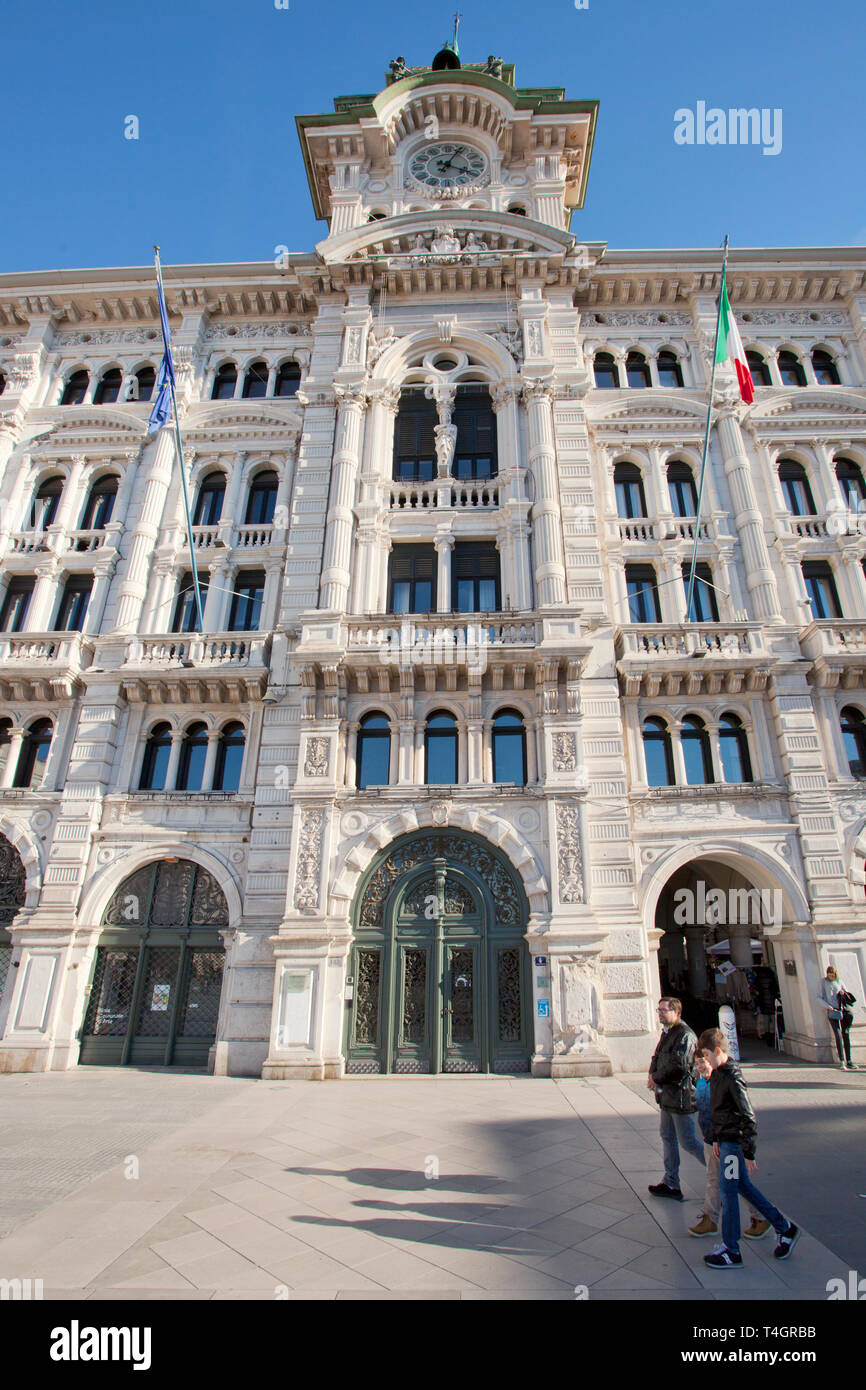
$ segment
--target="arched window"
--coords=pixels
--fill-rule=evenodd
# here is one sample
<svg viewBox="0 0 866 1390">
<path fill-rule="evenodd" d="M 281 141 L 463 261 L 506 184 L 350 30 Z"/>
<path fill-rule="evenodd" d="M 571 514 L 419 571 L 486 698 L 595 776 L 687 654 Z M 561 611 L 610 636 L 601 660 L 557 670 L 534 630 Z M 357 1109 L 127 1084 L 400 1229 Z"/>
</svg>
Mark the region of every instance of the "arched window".
<svg viewBox="0 0 866 1390">
<path fill-rule="evenodd" d="M 595 387 L 604 389 L 618 388 L 620 385 L 618 367 L 612 354 L 605 352 L 597 352 L 594 359 L 594 371 Z"/>
<path fill-rule="evenodd" d="M 527 210 L 525 206 L 517 203 L 512 203 L 508 205 L 507 211 L 513 215 L 527 216 Z"/>
<path fill-rule="evenodd" d="M 747 736 L 741 720 L 736 714 L 726 713 L 721 716 L 719 723 L 719 734 L 723 780 L 732 783 L 753 781 Z"/>
<path fill-rule="evenodd" d="M 94 394 L 94 403 L 99 404 L 116 402 L 119 396 L 122 382 L 122 371 L 118 368 L 111 368 L 105 372 L 98 382 Z"/>
<path fill-rule="evenodd" d="M 674 785 L 675 779 L 670 733 L 664 720 L 658 717 L 648 717 L 643 721 L 642 734 L 648 786 Z"/>
<path fill-rule="evenodd" d="M 806 386 L 805 372 L 795 353 L 789 350 L 785 350 L 778 353 L 778 366 L 782 384 L 788 386 Z"/>
<path fill-rule="evenodd" d="M 185 732 L 181 747 L 176 786 L 177 790 L 197 791 L 201 790 L 208 743 L 207 728 L 204 723 L 198 722 L 190 725 Z"/>
<path fill-rule="evenodd" d="M 213 790 L 238 791 L 245 746 L 245 732 L 243 724 L 239 722 L 231 722 L 222 729 L 218 744 L 213 783 Z"/>
<path fill-rule="evenodd" d="M 379 712 L 373 712 L 361 718 L 357 739 L 357 766 L 356 785 L 360 789 L 375 785 L 388 785 L 390 774 L 390 747 L 391 739 L 389 722 L 386 716 Z"/>
<path fill-rule="evenodd" d="M 670 350 L 661 350 L 657 358 L 657 368 L 659 385 L 665 387 L 683 387 L 682 369 L 676 354 Z"/>
<path fill-rule="evenodd" d="M 627 519 L 647 516 L 646 502 L 641 472 L 635 464 L 628 462 L 622 462 L 615 465 L 614 472 L 614 479 L 618 516 Z"/>
<path fill-rule="evenodd" d="M 702 562 L 695 565 L 695 575 L 692 593 L 691 613 L 686 615 L 686 621 L 719 623 L 719 613 L 711 568 L 707 563 Z M 687 604 L 691 573 L 691 561 L 682 563 L 681 569 L 684 592 Z"/>
<path fill-rule="evenodd" d="M 220 520 L 226 487 L 226 478 L 224 472 L 216 471 L 205 476 L 200 486 L 193 517 L 193 525 L 216 525 Z"/>
<path fill-rule="evenodd" d="M 106 527 L 111 518 L 118 491 L 118 478 L 112 475 L 101 478 L 91 488 L 80 522 L 80 530 L 101 530 Z"/>
<path fill-rule="evenodd" d="M 385 219 L 387 215 L 384 211 L 374 210 L 369 213 L 367 217 L 367 222 L 370 223 Z"/>
<path fill-rule="evenodd" d="M 423 482 L 433 480 L 436 468 L 435 437 L 434 431 L 438 424 L 438 413 L 435 401 L 427 399 L 423 388 L 406 388 L 401 391 L 399 407 L 394 429 L 393 476 L 395 480 L 405 482 Z"/>
<path fill-rule="evenodd" d="M 835 471 L 842 495 L 848 509 L 853 511 L 864 510 L 862 505 L 866 500 L 866 486 L 861 469 L 857 464 L 848 458 L 838 457 L 835 461 Z"/>
<path fill-rule="evenodd" d="M 806 471 L 800 463 L 790 459 L 780 459 L 778 467 L 778 474 L 789 511 L 793 516 L 815 515 L 816 510 Z"/>
<path fill-rule="evenodd" d="M 131 395 L 129 399 L 136 399 L 140 401 L 147 401 L 151 399 L 156 379 L 156 375 L 154 367 L 150 365 L 145 365 L 137 370 L 133 379 L 135 383 L 135 395 Z"/>
<path fill-rule="evenodd" d="M 690 715 L 683 718 L 680 734 L 687 784 L 696 785 L 713 783 L 714 779 L 709 738 L 704 722 L 698 717 Z"/>
<path fill-rule="evenodd" d="M 44 777 L 46 763 L 52 739 L 53 727 L 50 719 L 41 719 L 34 722 L 28 729 L 23 739 L 13 785 L 17 788 L 35 788 L 40 786 Z"/>
<path fill-rule="evenodd" d="M 267 363 L 261 360 L 252 363 L 247 369 L 242 392 L 243 398 L 264 398 L 267 393 L 268 377 L 269 373 Z"/>
<path fill-rule="evenodd" d="M 488 387 L 478 384 L 457 386 L 452 421 L 457 430 L 454 456 L 452 464 L 452 476 L 462 480 L 493 478 L 498 473 L 496 417 Z"/>
<path fill-rule="evenodd" d="M 814 373 L 818 384 L 833 385 L 840 385 L 840 378 L 836 364 L 830 353 L 825 350 L 815 348 L 812 352 L 811 357 Z"/>
<path fill-rule="evenodd" d="M 65 480 L 60 475 L 45 480 L 38 489 L 31 505 L 29 521 L 29 528 L 33 530 L 44 530 L 53 523 L 56 516 Z"/>
<path fill-rule="evenodd" d="M 858 779 L 866 779 L 866 721 L 862 712 L 855 707 L 849 706 L 841 710 L 841 726 L 846 755 L 848 760 L 850 775 Z"/>
<path fill-rule="evenodd" d="M 165 790 L 167 772 L 171 748 L 171 726 L 166 722 L 162 722 L 154 726 L 146 742 L 139 784 L 139 790 Z"/>
<path fill-rule="evenodd" d="M 292 360 L 281 364 L 276 375 L 274 397 L 293 397 L 299 389 L 301 374 L 299 365 Z"/>
<path fill-rule="evenodd" d="M 172 621 L 171 631 L 175 633 L 191 633 L 199 630 L 197 606 L 192 571 L 187 571 L 180 577 Z M 210 572 L 198 570 L 202 609 L 206 602 Z"/>
<path fill-rule="evenodd" d="M 215 376 L 212 391 L 211 400 L 222 400 L 234 398 L 237 381 L 237 368 L 235 363 L 230 361 L 221 365 Z"/>
<path fill-rule="evenodd" d="M 695 517 L 697 509 L 697 493 L 692 470 L 688 464 L 678 459 L 669 463 L 667 467 L 667 478 L 672 509 L 675 516 L 682 518 Z"/>
<path fill-rule="evenodd" d="M 522 715 L 511 709 L 501 711 L 494 716 L 492 732 L 493 756 L 493 781 L 497 783 L 514 783 L 518 785 L 525 785 L 527 779 L 525 730 Z"/>
<path fill-rule="evenodd" d="M 245 516 L 245 525 L 269 525 L 273 522 L 279 480 L 276 472 L 270 470 L 256 474 L 251 486 Z"/>
<path fill-rule="evenodd" d="M 89 372 L 84 369 L 79 369 L 71 374 L 67 380 L 62 393 L 60 403 L 62 405 L 77 405 L 83 402 L 89 387 Z"/>
<path fill-rule="evenodd" d="M 648 388 L 651 384 L 651 378 L 648 364 L 643 354 L 636 351 L 630 351 L 626 359 L 626 372 L 628 385 L 633 388 Z"/>
<path fill-rule="evenodd" d="M 425 733 L 425 780 L 427 785 L 454 785 L 457 781 L 457 732 L 456 721 L 453 715 L 444 711 L 437 711 L 430 715 L 427 721 Z"/>
<path fill-rule="evenodd" d="M 748 350 L 746 354 L 747 362 L 752 376 L 753 384 L 757 386 L 768 386 L 772 384 L 772 380 L 769 367 L 761 353 L 755 350 Z"/>
</svg>

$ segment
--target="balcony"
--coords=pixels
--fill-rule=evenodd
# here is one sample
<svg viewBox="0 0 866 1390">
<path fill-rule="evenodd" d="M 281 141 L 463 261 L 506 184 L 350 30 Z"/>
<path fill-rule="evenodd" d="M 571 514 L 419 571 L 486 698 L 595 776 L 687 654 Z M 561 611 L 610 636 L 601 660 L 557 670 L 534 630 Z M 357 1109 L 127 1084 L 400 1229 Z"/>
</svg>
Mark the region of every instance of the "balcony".
<svg viewBox="0 0 866 1390">
<path fill-rule="evenodd" d="M 696 517 L 668 517 L 656 520 L 645 517 L 639 517 L 628 519 L 618 518 L 619 540 L 624 543 L 652 543 L 657 541 L 678 540 L 694 542 L 696 528 L 698 524 Z M 699 541 L 710 541 L 716 538 L 716 527 L 712 521 L 702 518 L 699 524 Z"/>
<path fill-rule="evenodd" d="M 266 687 L 270 653 L 270 635 L 253 632 L 236 632 L 217 634 L 173 634 L 127 638 L 122 675 L 124 692 L 130 701 L 158 703 L 238 703 L 260 698 Z"/>
<path fill-rule="evenodd" d="M 735 694 L 742 689 L 757 690 L 765 687 L 769 671 L 770 654 L 764 645 L 760 630 L 747 623 L 703 623 L 672 626 L 661 624 L 633 624 L 617 628 L 615 634 L 616 663 L 624 694 L 655 696 L 661 691 L 669 695 L 721 692 Z"/>
<path fill-rule="evenodd" d="M 814 683 L 823 688 L 854 689 L 861 685 L 866 675 L 866 622 L 841 619 L 825 619 L 811 621 L 798 635 L 802 654 L 812 662 L 810 675 Z"/>
<path fill-rule="evenodd" d="M 70 698 L 79 686 L 81 673 L 89 667 L 93 659 L 93 642 L 79 633 L 54 632 L 54 633 L 0 636 L 0 694 L 4 700 L 27 699 L 54 700 Z"/>
<path fill-rule="evenodd" d="M 491 510 L 502 506 L 502 483 L 498 478 L 488 480 L 468 481 L 441 480 L 424 483 L 408 483 L 392 482 L 389 486 L 389 506 L 392 511 L 445 509 L 468 510 Z"/>
</svg>

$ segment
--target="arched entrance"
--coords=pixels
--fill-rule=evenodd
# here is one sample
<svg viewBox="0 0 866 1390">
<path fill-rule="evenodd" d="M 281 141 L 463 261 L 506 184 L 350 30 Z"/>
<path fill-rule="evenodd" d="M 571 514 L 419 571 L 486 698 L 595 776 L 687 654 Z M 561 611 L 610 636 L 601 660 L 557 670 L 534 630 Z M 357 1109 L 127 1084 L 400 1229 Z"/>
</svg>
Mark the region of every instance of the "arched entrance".
<svg viewBox="0 0 866 1390">
<path fill-rule="evenodd" d="M 528 961 L 524 934 L 529 910 L 522 884 L 506 859 L 491 844 L 455 830 L 428 830 L 401 837 L 378 856 L 360 884 L 353 911 L 354 940 L 349 973 L 355 983 L 346 1032 L 346 1073 L 528 1072 L 532 1045 Z"/>
<path fill-rule="evenodd" d="M 759 889 L 734 866 L 706 856 L 677 868 L 662 890 L 656 908 L 655 924 L 660 933 L 658 956 L 660 991 L 682 999 L 684 1020 L 697 1031 L 717 1024 L 719 1005 L 730 1004 L 735 1008 L 739 1033 L 765 1035 L 773 1029 L 772 1001 L 778 994 L 771 938 L 782 925 L 783 897 L 781 890 Z"/>
<path fill-rule="evenodd" d="M 225 954 L 219 929 L 228 925 L 228 907 L 221 888 L 206 870 L 187 860 L 164 860 L 138 868 L 115 892 L 104 915 L 81 1039 L 81 1064 L 205 1066 L 215 1040 Z"/>
</svg>

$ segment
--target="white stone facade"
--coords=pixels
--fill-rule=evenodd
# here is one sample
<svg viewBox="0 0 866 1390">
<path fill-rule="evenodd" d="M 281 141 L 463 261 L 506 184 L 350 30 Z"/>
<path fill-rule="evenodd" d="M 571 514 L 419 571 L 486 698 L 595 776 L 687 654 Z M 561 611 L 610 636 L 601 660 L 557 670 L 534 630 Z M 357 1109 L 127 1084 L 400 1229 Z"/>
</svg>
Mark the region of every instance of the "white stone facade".
<svg viewBox="0 0 866 1390">
<path fill-rule="evenodd" d="M 682 566 L 691 561 L 695 522 L 675 513 L 667 469 L 674 460 L 699 475 L 720 275 L 715 253 L 618 251 L 579 242 L 567 229 L 569 210 L 583 202 L 596 105 L 524 92 L 481 70 L 421 71 L 300 126 L 315 204 L 331 231 L 315 250 L 263 265 L 169 267 L 165 276 L 191 497 L 214 472 L 225 477 L 221 516 L 194 528 L 197 564 L 208 581 L 203 634 L 176 631 L 178 585 L 191 567 L 172 428 L 147 436 L 148 402 L 127 399 L 132 379 L 162 356 L 150 268 L 0 276 L 0 578 L 8 628 L 0 634 L 0 719 L 10 720 L 0 779 L 0 830 L 24 866 L 24 897 L 8 924 L 10 967 L 0 1003 L 0 1070 L 52 1070 L 76 1065 L 97 950 L 111 897 L 142 865 L 179 858 L 208 871 L 225 896 L 223 985 L 209 1064 L 220 1073 L 325 1079 L 345 1074 L 360 893 L 390 845 L 415 831 L 460 832 L 510 865 L 521 902 L 528 1067 L 541 1076 L 643 1068 L 655 1029 L 659 902 L 674 874 L 698 863 L 714 878 L 780 894 L 781 914 L 766 941 L 780 983 L 790 1052 L 828 1061 L 832 1044 L 816 990 L 830 960 L 856 995 L 854 1057 L 866 1061 L 866 794 L 842 733 L 841 710 L 866 711 L 866 526 L 842 499 L 839 458 L 866 472 L 866 255 L 861 248 L 733 252 L 728 290 L 746 348 L 762 353 L 771 380 L 743 407 L 729 372 L 720 369 L 697 558 L 714 582 L 719 615 L 686 624 Z M 489 480 L 453 478 L 455 391 L 466 380 L 487 386 L 495 408 L 498 470 Z M 403 389 L 426 384 L 437 403 L 436 474 L 422 482 L 393 477 L 393 436 Z M 465 142 L 484 155 L 484 176 L 470 189 L 421 190 L 406 174 L 432 115 L 438 141 Z M 436 611 L 408 616 L 389 612 L 389 553 L 407 543 L 436 548 Z M 451 612 L 456 546 L 496 543 L 500 610 L 482 615 Z M 494 783 L 492 718 L 506 707 L 524 719 L 527 770 L 522 784 Z M 357 789 L 358 725 L 372 711 L 390 722 L 389 784 Z M 435 710 L 457 720 L 457 780 L 445 786 L 425 783 L 425 724 Z M 665 721 L 674 785 L 650 787 L 641 731 L 646 718 Z M 653 566 L 660 609 L 652 622 L 632 621 L 626 566 Z M 843 617 L 814 618 L 802 566 L 829 566 Z M 726 715 L 740 719 L 753 777 L 726 781 L 721 731 Z M 690 716 L 703 720 L 713 782 L 693 785 L 682 736 Z M 232 790 L 212 790 L 228 724 L 243 725 L 243 766 Z M 81 631 L 55 631 L 62 593 L 76 576 L 91 587 Z M 204 724 L 202 790 L 175 790 L 192 724 Z M 141 790 L 147 739 L 167 724 L 165 789 Z M 780 458 L 801 465 L 815 507 L 797 516 L 778 473 Z M 623 516 L 614 482 L 621 463 L 639 470 L 645 515 Z M 51 748 L 27 786 L 15 785 L 37 722 L 51 721 Z M 271 521 L 247 521 L 250 492 L 264 473 L 278 477 Z M 83 525 L 95 483 L 118 480 L 106 525 Z M 230 626 L 249 575 L 261 601 L 256 627 Z M 33 587 L 20 630 L 9 616 L 16 581 Z M 622 384 L 602 390 L 593 367 L 608 353 Z M 33 505 L 43 483 L 60 479 L 53 516 Z M 748 926 L 730 931 L 734 963 L 749 963 Z M 650 384 L 626 385 L 630 353 L 643 355 Z M 94 403 L 101 379 L 120 370 L 118 399 Z M 234 397 L 212 398 L 225 365 L 237 367 Z M 89 380 L 80 404 L 60 404 L 75 371 Z M 296 393 L 275 394 L 285 363 L 301 373 Z M 784 383 L 785 353 L 796 356 L 805 384 Z M 701 957 L 703 933 L 691 929 L 690 962 Z M 826 384 L 823 352 L 839 381 Z"/>
</svg>

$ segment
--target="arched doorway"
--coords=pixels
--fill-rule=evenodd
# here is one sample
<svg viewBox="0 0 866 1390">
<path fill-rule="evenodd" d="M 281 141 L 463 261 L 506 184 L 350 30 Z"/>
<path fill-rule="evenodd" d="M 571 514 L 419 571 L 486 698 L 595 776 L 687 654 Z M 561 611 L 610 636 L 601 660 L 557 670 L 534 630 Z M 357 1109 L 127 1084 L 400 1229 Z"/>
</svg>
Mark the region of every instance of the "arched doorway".
<svg viewBox="0 0 866 1390">
<path fill-rule="evenodd" d="M 206 1066 L 216 1035 L 225 951 L 219 929 L 229 924 L 226 898 L 210 873 L 188 860 L 162 860 L 137 869 L 115 892 L 104 915 L 81 1039 L 81 1064 Z"/>
<path fill-rule="evenodd" d="M 4 835 L 0 835 L 0 1002 L 9 975 L 12 953 L 12 938 L 8 928 L 14 918 L 25 902 L 26 890 L 25 868 L 17 849 Z"/>
<path fill-rule="evenodd" d="M 354 940 L 349 968 L 355 994 L 347 1014 L 346 1073 L 528 1072 L 532 1044 L 528 960 L 524 936 L 529 908 L 521 883 L 506 859 L 492 846 L 469 834 L 452 830 L 432 830 L 401 837 L 377 857 L 358 889 L 353 912 Z"/>
<path fill-rule="evenodd" d="M 759 889 L 734 866 L 707 856 L 681 866 L 666 883 L 657 902 L 655 924 L 660 933 L 658 953 L 660 993 L 677 997 L 683 1002 L 683 1018 L 697 1032 L 717 1024 L 719 1006 L 726 1003 L 734 1006 L 739 1034 L 768 1036 L 775 1022 L 771 1001 L 780 993 L 771 940 L 765 928 L 780 929 L 783 913 L 782 890 Z"/>
</svg>

